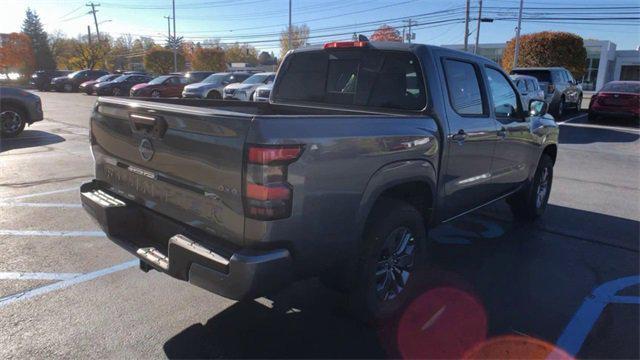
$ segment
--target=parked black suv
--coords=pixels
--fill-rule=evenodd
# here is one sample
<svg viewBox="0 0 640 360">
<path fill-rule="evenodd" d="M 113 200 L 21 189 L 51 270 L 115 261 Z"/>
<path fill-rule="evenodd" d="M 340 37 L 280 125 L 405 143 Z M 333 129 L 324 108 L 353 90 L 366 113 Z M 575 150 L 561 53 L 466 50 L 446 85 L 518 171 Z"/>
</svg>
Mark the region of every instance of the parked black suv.
<svg viewBox="0 0 640 360">
<path fill-rule="evenodd" d="M 60 77 L 65 76 L 71 73 L 71 70 L 41 70 L 37 71 L 31 76 L 30 85 L 41 91 L 49 91 L 50 87 L 51 80 L 56 77 Z"/>
<path fill-rule="evenodd" d="M 80 70 L 69 74 L 66 76 L 62 76 L 54 78 L 50 81 L 51 88 L 57 91 L 72 92 L 78 91 L 79 85 L 85 81 L 94 80 L 104 75 L 110 74 L 109 72 L 104 70 Z"/>
</svg>

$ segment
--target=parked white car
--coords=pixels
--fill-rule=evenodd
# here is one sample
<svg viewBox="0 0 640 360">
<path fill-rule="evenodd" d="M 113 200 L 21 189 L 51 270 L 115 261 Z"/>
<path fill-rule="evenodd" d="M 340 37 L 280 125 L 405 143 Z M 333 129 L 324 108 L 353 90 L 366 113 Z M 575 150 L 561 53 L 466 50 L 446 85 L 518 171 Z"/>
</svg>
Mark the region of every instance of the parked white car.
<svg viewBox="0 0 640 360">
<path fill-rule="evenodd" d="M 269 100 L 270 94 L 273 87 L 273 81 L 272 83 L 265 85 L 260 86 L 255 89 L 253 100 L 257 102 L 268 102 Z"/>
<path fill-rule="evenodd" d="M 510 77 L 516 86 L 522 98 L 523 105 L 525 110 L 529 111 L 529 102 L 534 99 L 537 100 L 545 101 L 545 95 L 544 91 L 540 86 L 538 81 L 536 77 L 531 76 L 527 75 L 510 75 Z"/>
<path fill-rule="evenodd" d="M 231 100 L 252 101 L 254 93 L 257 88 L 262 85 L 268 84 L 274 81 L 276 72 L 266 72 L 264 73 L 258 73 L 253 75 L 241 83 L 230 84 L 224 88 L 223 100 Z"/>
</svg>

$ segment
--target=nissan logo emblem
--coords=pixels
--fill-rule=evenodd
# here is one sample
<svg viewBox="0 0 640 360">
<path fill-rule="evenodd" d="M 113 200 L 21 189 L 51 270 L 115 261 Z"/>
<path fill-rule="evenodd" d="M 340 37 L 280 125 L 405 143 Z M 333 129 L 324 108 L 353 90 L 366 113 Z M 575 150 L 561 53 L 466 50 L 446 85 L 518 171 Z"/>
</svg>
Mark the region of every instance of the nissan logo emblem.
<svg viewBox="0 0 640 360">
<path fill-rule="evenodd" d="M 151 141 L 145 138 L 146 139 L 142 139 L 138 147 L 139 153 L 142 159 L 146 161 L 150 161 L 152 158 L 155 152 L 152 144 Z"/>
</svg>

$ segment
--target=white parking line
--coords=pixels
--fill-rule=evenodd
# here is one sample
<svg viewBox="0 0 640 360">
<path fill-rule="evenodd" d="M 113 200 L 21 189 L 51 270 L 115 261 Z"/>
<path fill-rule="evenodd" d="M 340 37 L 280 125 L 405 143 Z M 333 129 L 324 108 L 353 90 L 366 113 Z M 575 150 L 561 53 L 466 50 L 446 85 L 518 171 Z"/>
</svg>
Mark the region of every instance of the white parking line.
<svg viewBox="0 0 640 360">
<path fill-rule="evenodd" d="M 57 237 L 106 237 L 105 233 L 101 231 L 55 231 L 33 230 L 4 230 L 0 229 L 0 236 L 4 235 L 15 236 L 34 236 Z"/>
<path fill-rule="evenodd" d="M 640 129 L 629 127 L 612 126 L 595 124 L 590 124 L 578 123 L 580 124 L 570 123 L 572 124 L 561 123 L 561 125 L 575 127 L 576 127 L 603 129 L 621 131 L 625 131 L 637 133 L 640 133 Z"/>
<path fill-rule="evenodd" d="M 130 268 L 138 265 L 139 260 L 135 259 L 118 265 L 81 275 L 65 280 L 48 285 L 15 294 L 0 298 L 0 308 L 19 301 L 28 299 L 54 291 L 65 288 L 101 277 L 110 274 Z"/>
<path fill-rule="evenodd" d="M 28 194 L 17 196 L 5 198 L 0 199 L 0 201 L 13 201 L 21 199 L 47 195 L 62 193 L 77 190 L 75 191 L 79 191 L 80 186 L 76 186 L 74 187 L 49 191 L 37 193 Z"/>
<path fill-rule="evenodd" d="M 587 115 L 586 113 L 583 113 L 576 115 L 570 118 L 560 121 L 557 122 L 557 124 L 563 124 L 567 123 L 571 121 L 573 121 L 582 117 L 586 117 Z"/>
<path fill-rule="evenodd" d="M 35 207 L 50 208 L 48 207 L 55 208 L 80 208 L 83 206 L 80 204 L 56 203 L 32 203 L 10 202 L 0 202 L 0 207 Z"/>
<path fill-rule="evenodd" d="M 67 280 L 82 275 L 82 273 L 54 273 L 32 272 L 0 272 L 0 280 Z"/>
</svg>

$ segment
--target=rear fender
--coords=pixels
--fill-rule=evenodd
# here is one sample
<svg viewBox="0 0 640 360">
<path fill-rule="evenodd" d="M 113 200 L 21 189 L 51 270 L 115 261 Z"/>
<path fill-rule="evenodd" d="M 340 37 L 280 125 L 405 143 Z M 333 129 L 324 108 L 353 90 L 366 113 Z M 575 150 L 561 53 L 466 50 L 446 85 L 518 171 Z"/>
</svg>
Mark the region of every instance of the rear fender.
<svg viewBox="0 0 640 360">
<path fill-rule="evenodd" d="M 426 160 L 408 160 L 388 164 L 377 170 L 371 177 L 363 194 L 358 213 L 357 220 L 358 234 L 362 234 L 368 217 L 375 203 L 378 199 L 385 191 L 402 184 L 414 182 L 425 182 L 432 196 L 432 203 L 429 207 L 433 207 L 436 192 L 436 170 L 432 163 Z"/>
</svg>

